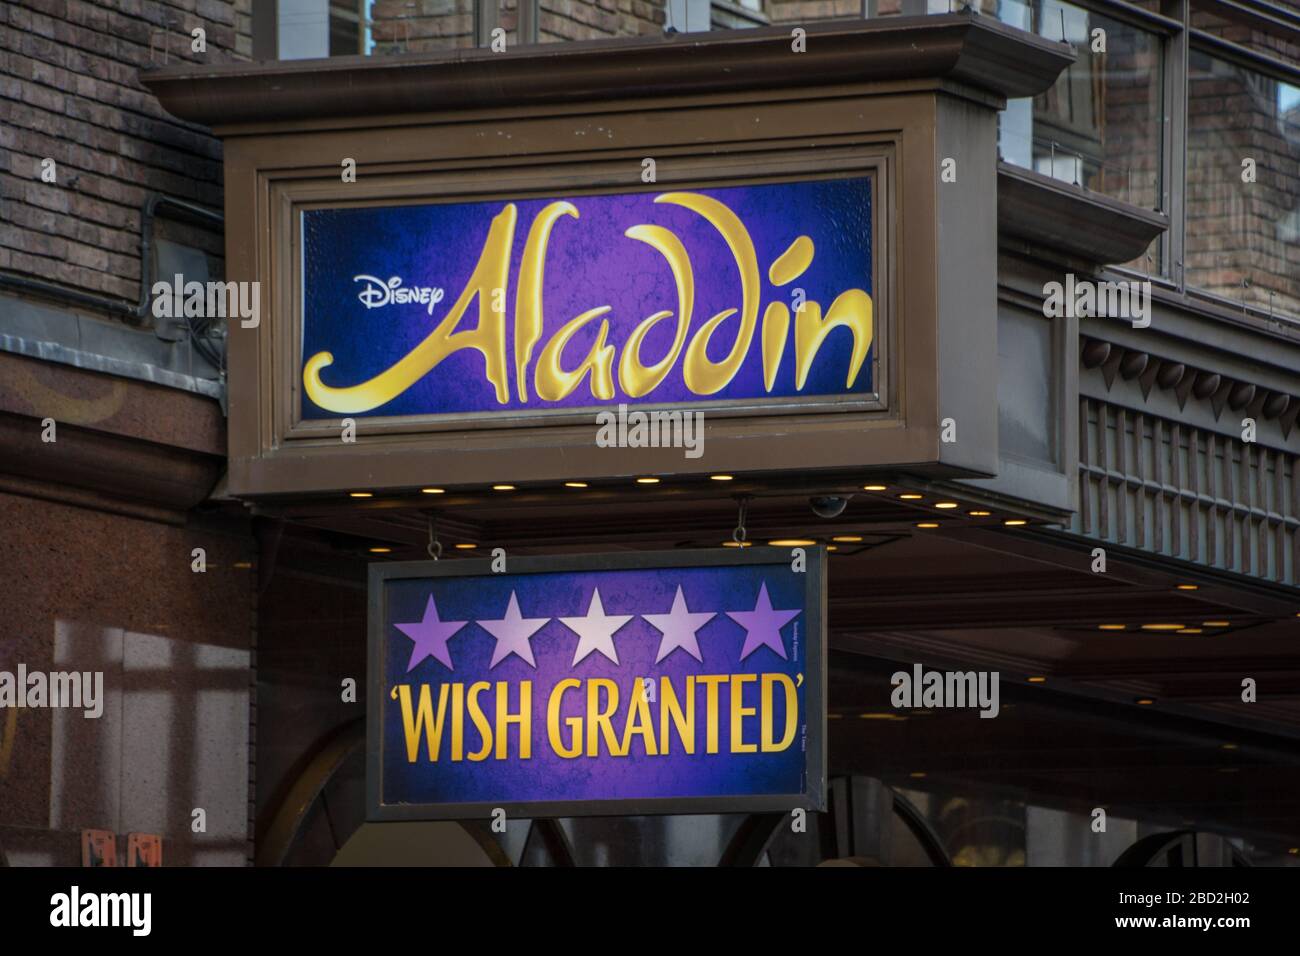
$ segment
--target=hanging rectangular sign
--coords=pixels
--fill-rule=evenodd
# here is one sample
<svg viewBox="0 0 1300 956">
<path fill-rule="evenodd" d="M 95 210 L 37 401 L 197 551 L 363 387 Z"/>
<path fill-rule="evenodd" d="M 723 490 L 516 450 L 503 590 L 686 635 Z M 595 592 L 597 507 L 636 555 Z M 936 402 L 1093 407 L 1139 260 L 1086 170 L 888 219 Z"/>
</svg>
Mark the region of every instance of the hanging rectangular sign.
<svg viewBox="0 0 1300 956">
<path fill-rule="evenodd" d="M 513 816 L 734 812 L 824 809 L 825 637 L 824 550 L 757 549 L 511 559 L 499 574 L 485 560 L 374 564 L 370 570 L 367 794 L 372 820 L 487 818 L 498 808 Z"/>
<path fill-rule="evenodd" d="M 412 417 L 441 420 L 583 410 L 622 404 L 729 406 L 816 399 L 870 402 L 878 391 L 874 357 L 872 180 L 871 176 L 771 184 L 534 199 L 309 209 L 302 211 L 301 324 L 298 346 L 298 419 L 307 422 L 352 417 Z"/>
</svg>

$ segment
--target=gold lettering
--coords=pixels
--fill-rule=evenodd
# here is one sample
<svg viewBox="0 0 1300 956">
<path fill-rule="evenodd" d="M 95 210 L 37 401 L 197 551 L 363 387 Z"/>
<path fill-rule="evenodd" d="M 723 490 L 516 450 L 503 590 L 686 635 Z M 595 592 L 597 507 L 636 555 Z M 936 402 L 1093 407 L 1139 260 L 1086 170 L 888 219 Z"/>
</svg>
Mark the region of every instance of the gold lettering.
<svg viewBox="0 0 1300 956">
<path fill-rule="evenodd" d="M 524 680 L 519 683 L 520 699 L 519 712 L 511 715 L 508 710 L 509 684 L 503 681 L 496 684 L 496 724 L 497 742 L 495 755 L 497 760 L 505 760 L 507 756 L 509 726 L 517 723 L 519 727 L 519 759 L 529 759 L 531 755 L 531 680 Z"/>
<path fill-rule="evenodd" d="M 762 727 L 762 752 L 771 752 L 785 750 L 794 741 L 798 720 L 798 710 L 795 683 L 788 675 L 776 673 L 762 675 L 761 702 L 760 706 L 763 714 Z M 785 712 L 786 720 L 783 737 L 780 742 L 773 742 L 773 684 L 780 682 L 785 692 Z"/>
<path fill-rule="evenodd" d="M 707 347 L 711 337 L 720 324 L 735 313 L 735 309 L 724 310 L 707 321 L 695 335 L 687 349 L 683 372 L 685 384 L 696 395 L 712 395 L 723 389 L 734 378 L 749 350 L 757 322 L 760 275 L 753 244 L 743 223 L 726 205 L 712 198 L 695 193 L 667 193 L 656 197 L 655 201 L 676 204 L 692 210 L 708 220 L 721 234 L 731 251 L 740 275 L 742 298 L 740 326 L 731 351 L 721 363 L 715 363 L 707 357 Z"/>
<path fill-rule="evenodd" d="M 810 238 L 805 235 L 797 238 L 772 264 L 769 269 L 769 279 L 773 285 L 779 287 L 787 284 L 800 276 L 810 265 L 814 256 L 814 246 Z"/>
<path fill-rule="evenodd" d="M 592 757 L 599 756 L 599 735 L 603 735 L 607 748 L 612 756 L 623 756 L 619 742 L 612 725 L 611 717 L 617 710 L 619 695 L 617 684 L 612 680 L 601 678 L 593 678 L 588 681 L 587 692 L 587 743 L 586 756 Z M 608 706 L 602 710 L 599 706 L 599 696 L 602 689 L 606 692 Z"/>
<path fill-rule="evenodd" d="M 433 713 L 429 684 L 421 684 L 416 713 L 412 714 L 410 685 L 398 685 L 398 691 L 409 764 L 415 762 L 421 734 L 427 734 L 428 761 L 436 762 L 439 752 L 447 699 L 447 684 L 441 685 L 436 720 Z"/>
<path fill-rule="evenodd" d="M 757 676 L 750 674 L 736 674 L 731 677 L 730 740 L 730 753 L 757 753 L 757 745 L 743 743 L 743 718 L 757 714 L 756 708 L 743 708 L 743 690 L 746 683 L 757 681 Z"/>
<path fill-rule="evenodd" d="M 784 303 L 775 301 L 767 304 L 762 325 L 762 352 L 764 372 L 764 385 L 767 392 L 772 392 L 788 337 L 790 318 L 789 310 Z"/>
<path fill-rule="evenodd" d="M 471 685 L 468 691 L 468 707 L 471 720 L 480 734 L 482 742 L 481 749 L 468 755 L 469 761 L 480 762 L 486 759 L 492 751 L 493 737 L 493 731 L 485 713 L 478 702 L 478 696 L 484 691 L 490 688 L 490 683 L 480 681 Z"/>
<path fill-rule="evenodd" d="M 697 682 L 706 686 L 706 754 L 718 754 L 719 724 L 719 687 L 729 679 L 726 675 L 703 675 L 696 678 Z"/>
<path fill-rule="evenodd" d="M 547 723 L 548 737 L 552 750 L 562 758 L 575 758 L 581 755 L 582 749 L 581 732 L 583 720 L 579 717 L 569 717 L 564 720 L 570 731 L 570 743 L 566 746 L 561 738 L 560 727 L 560 715 L 564 691 L 581 687 L 581 681 L 571 678 L 559 681 L 552 690 L 548 702 L 548 719 Z"/>
<path fill-rule="evenodd" d="M 678 295 L 678 320 L 674 341 L 668 354 L 659 362 L 647 367 L 641 363 L 640 348 L 644 339 L 655 325 L 673 314 L 668 311 L 656 312 L 638 325 L 624 345 L 619 364 L 619 384 L 629 397 L 640 397 L 650 392 L 660 384 L 675 364 L 684 347 L 693 309 L 694 286 L 689 257 L 681 241 L 670 231 L 662 227 L 650 225 L 638 225 L 627 230 L 625 235 L 647 243 L 661 253 L 667 261 L 673 276 Z"/>
<path fill-rule="evenodd" d="M 762 324 L 762 350 L 765 391 L 772 392 L 788 337 L 790 318 L 789 308 L 782 302 L 774 301 L 766 307 Z M 799 277 L 811 264 L 814 253 L 814 247 L 810 237 L 800 235 L 769 267 L 769 279 L 774 286 L 781 287 Z"/>
<path fill-rule="evenodd" d="M 514 346 L 517 390 L 520 403 L 527 402 L 526 370 L 534 347 L 541 337 L 544 321 L 542 297 L 545 260 L 550 234 L 555 223 L 563 214 L 578 219 L 580 214 L 571 203 L 562 201 L 549 203 L 536 217 L 530 228 L 521 260 L 516 298 Z"/>
<path fill-rule="evenodd" d="M 715 313 L 690 337 L 695 291 L 690 257 L 680 238 L 662 226 L 643 224 L 630 227 L 623 235 L 651 246 L 663 256 L 673 276 L 677 297 L 676 327 L 671 347 L 661 360 L 646 366 L 640 354 L 648 335 L 675 314 L 667 309 L 653 312 L 633 329 L 619 354 L 609 338 L 609 305 L 587 310 L 564 324 L 541 348 L 533 374 L 534 392 L 542 402 L 559 402 L 576 391 L 588 375 L 592 398 L 605 401 L 615 398 L 614 365 L 618 361 L 618 384 L 630 399 L 646 396 L 661 385 L 682 357 L 683 384 L 693 395 L 710 396 L 732 383 L 748 355 L 757 330 L 761 278 L 753 242 L 742 220 L 721 201 L 693 192 L 671 192 L 656 196 L 653 202 L 677 205 L 695 212 L 714 227 L 729 247 L 740 279 L 741 307 Z M 461 294 L 436 328 L 403 358 L 368 380 L 345 388 L 326 385 L 320 375 L 335 362 L 331 352 L 319 351 L 304 363 L 303 382 L 306 395 L 320 408 L 345 415 L 366 412 L 388 404 L 460 349 L 474 349 L 483 356 L 485 376 L 501 406 L 510 402 L 505 313 L 499 303 L 508 285 L 517 211 L 511 202 L 494 217 L 476 265 Z M 543 304 L 547 251 L 554 227 L 562 216 L 580 217 L 574 202 L 549 202 L 531 223 L 520 261 L 514 316 L 513 366 L 519 403 L 528 402 L 527 371 L 546 328 Z M 873 340 L 872 300 L 861 288 L 840 292 L 823 319 L 819 302 L 804 301 L 794 317 L 796 390 L 802 390 L 823 342 L 836 327 L 848 327 L 855 336 L 845 388 L 853 387 Z M 790 332 L 791 310 L 784 302 L 772 301 L 763 311 L 761 336 L 764 389 L 773 392 Z M 811 238 L 801 234 L 769 265 L 768 278 L 776 288 L 789 284 L 810 268 L 815 252 Z M 594 343 L 575 369 L 562 368 L 563 351 L 585 327 L 600 319 Z M 729 353 L 718 363 L 709 358 L 709 345 L 723 323 L 737 314 L 740 320 Z M 478 327 L 457 331 L 477 298 Z"/>
<path fill-rule="evenodd" d="M 322 409 L 345 414 L 365 412 L 383 405 L 404 392 L 452 353 L 464 348 L 474 348 L 484 356 L 486 377 L 495 387 L 496 400 L 501 404 L 508 403 L 504 313 L 492 310 L 493 291 L 506 289 L 517 209 L 511 202 L 494 218 L 478 262 L 461 295 L 440 324 L 413 350 L 388 369 L 367 381 L 351 387 L 332 387 L 323 383 L 319 373 L 334 362 L 331 352 L 319 352 L 308 360 L 304 369 L 304 387 L 309 398 Z M 478 327 L 461 333 L 454 331 L 475 296 L 478 300 Z"/>
<path fill-rule="evenodd" d="M 451 748 L 451 760 L 455 762 L 462 761 L 464 754 L 464 708 L 463 704 L 464 690 L 464 685 L 456 682 L 452 687 L 451 717 L 452 725 Z"/>
<path fill-rule="evenodd" d="M 687 676 L 685 694 L 686 707 L 684 713 L 669 678 L 663 675 L 660 686 L 660 737 L 663 755 L 670 753 L 669 742 L 669 722 L 670 716 L 676 727 L 679 738 L 686 754 L 695 753 L 695 683 L 693 676 Z"/>
<path fill-rule="evenodd" d="M 607 320 L 602 320 L 597 337 L 588 354 L 575 370 L 567 372 L 562 369 L 560 361 L 563 350 L 575 334 L 588 322 L 610 311 L 610 306 L 602 306 L 583 313 L 570 321 L 551 338 L 541 352 L 535 372 L 535 388 L 539 397 L 545 401 L 559 401 L 574 391 L 587 373 L 591 374 L 590 390 L 596 399 L 610 399 L 614 397 L 612 367 L 615 349 L 605 343 L 610 326 Z"/>
<path fill-rule="evenodd" d="M 641 679 L 637 679 L 632 693 L 633 701 L 624 730 L 621 746 L 622 754 L 630 754 L 631 737 L 638 733 L 642 738 L 643 745 L 647 756 L 656 756 L 658 752 L 653 731 L 653 721 L 650 715 L 648 702 Z"/>
<path fill-rule="evenodd" d="M 795 343 L 797 372 L 795 389 L 802 390 L 815 357 L 829 332 L 839 326 L 847 327 L 853 332 L 854 344 L 845 388 L 851 387 L 865 359 L 872 340 L 872 305 L 870 297 L 860 289 L 851 289 L 840 294 L 833 302 L 823 323 L 819 303 L 807 300 L 796 315 Z"/>
</svg>

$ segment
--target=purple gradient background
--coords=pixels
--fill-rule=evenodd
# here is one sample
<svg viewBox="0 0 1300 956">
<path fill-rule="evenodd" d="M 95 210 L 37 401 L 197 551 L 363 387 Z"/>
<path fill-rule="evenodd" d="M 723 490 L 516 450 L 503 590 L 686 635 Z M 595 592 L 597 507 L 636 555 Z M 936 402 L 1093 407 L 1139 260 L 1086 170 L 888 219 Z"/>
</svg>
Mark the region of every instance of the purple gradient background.
<svg viewBox="0 0 1300 956">
<path fill-rule="evenodd" d="M 548 249 L 543 293 L 544 329 L 528 371 L 529 403 L 519 404 L 513 366 L 513 325 L 519 261 L 532 219 L 551 199 L 516 200 L 518 211 L 506 303 L 506 344 L 510 402 L 498 404 L 481 355 L 473 349 L 459 349 L 393 401 L 360 416 L 385 416 L 596 407 L 624 402 L 643 405 L 768 397 L 865 395 L 875 391 L 870 354 L 851 389 L 845 387 L 853 336 L 847 328 L 831 332 L 814 362 L 803 391 L 794 389 L 794 350 L 791 332 L 772 393 L 765 392 L 762 376 L 761 323 L 764 306 L 776 298 L 789 304 L 795 286 L 826 310 L 841 292 L 856 287 L 872 295 L 871 183 L 867 177 L 768 185 L 691 190 L 723 201 L 745 223 L 756 250 L 761 277 L 758 327 L 742 367 L 726 388 L 714 396 L 696 396 L 684 387 L 680 358 L 665 380 L 647 396 L 630 400 L 618 386 L 615 360 L 615 398 L 606 403 L 592 398 L 589 377 L 565 400 L 546 404 L 537 398 L 531 377 L 542 346 L 566 322 L 587 309 L 609 304 L 609 342 L 619 352 L 633 329 L 656 310 L 678 311 L 672 272 L 661 255 L 645 243 L 624 236 L 625 229 L 640 223 L 663 225 L 681 239 L 691 259 L 696 296 L 689 337 L 717 312 L 741 306 L 740 282 L 733 256 L 719 233 L 706 220 L 686 208 L 652 201 L 667 188 L 629 194 L 569 197 L 581 218 L 562 217 L 553 228 Z M 338 388 L 359 384 L 390 367 L 420 343 L 454 305 L 478 260 L 492 219 L 508 203 L 506 199 L 486 202 L 316 210 L 303 212 L 304 276 L 303 353 L 298 368 L 319 351 L 331 351 L 335 362 L 321 373 L 324 383 Z M 359 274 L 402 278 L 404 286 L 442 286 L 446 295 L 429 316 L 426 304 L 394 304 L 367 310 L 357 297 L 364 285 L 352 280 Z M 794 282 L 777 290 L 767 280 L 767 268 L 798 236 L 807 234 L 816 247 L 812 266 Z M 650 364 L 668 353 L 675 333 L 676 319 L 659 322 L 640 352 Z M 599 330 L 599 319 L 583 329 L 567 346 L 561 364 L 571 369 L 586 355 Z M 740 321 L 737 314 L 724 321 L 710 342 L 709 358 L 718 362 L 730 351 Z M 337 418 L 302 395 L 302 419 Z M 477 327 L 477 303 L 473 303 L 458 328 Z"/>
<path fill-rule="evenodd" d="M 385 583 L 383 718 L 382 804 L 565 801 L 804 793 L 808 626 L 804 595 L 805 577 L 784 564 L 623 570 L 392 580 Z M 674 729 L 668 756 L 646 756 L 640 736 L 633 736 L 628 757 L 611 757 L 602 743 L 600 757 L 560 758 L 551 748 L 545 723 L 550 690 L 563 678 L 612 678 L 619 686 L 620 702 L 612 723 L 621 740 L 626 701 L 635 678 L 669 676 L 681 700 L 687 675 L 773 673 L 806 674 L 796 693 L 801 716 L 794 743 L 777 753 L 729 754 L 729 688 L 719 688 L 719 754 L 705 754 L 704 688 L 696 687 L 696 754 L 684 754 Z M 407 763 L 400 703 L 388 696 L 393 684 L 411 683 L 413 704 L 423 683 L 429 683 L 435 708 L 441 682 L 508 681 L 511 712 L 518 709 L 518 680 L 532 679 L 532 757 L 518 759 L 518 728 L 511 729 L 508 760 L 447 761 L 448 737 L 444 736 L 439 762 L 429 763 L 423 737 L 416 764 Z M 554 618 L 586 616 L 594 587 L 599 587 L 606 615 L 668 613 L 680 584 L 690 612 L 718 612 L 697 633 L 703 664 L 679 648 L 655 665 L 661 632 L 638 615 L 613 635 L 619 666 L 596 650 L 571 667 L 579 636 Z M 802 610 L 781 632 L 789 661 L 762 646 L 740 662 L 746 630 L 724 612 L 753 610 L 764 581 L 774 608 Z M 431 592 L 443 621 L 470 621 L 448 641 L 453 671 L 429 656 L 407 674 L 412 642 L 392 625 L 421 619 Z M 537 670 L 514 654 L 488 670 L 496 639 L 474 621 L 502 619 L 513 589 L 523 618 L 552 617 L 531 639 Z M 585 687 L 565 692 L 560 721 L 585 712 Z M 779 738 L 785 722 L 784 694 L 774 693 L 774 725 Z M 466 715 L 465 751 L 478 750 L 482 740 Z M 759 742 L 759 716 L 745 719 L 745 743 Z M 744 706 L 757 707 L 761 686 L 757 682 L 745 685 Z M 487 713 L 493 713 L 495 688 L 478 698 Z M 658 702 L 649 705 L 656 738 L 659 742 Z"/>
</svg>

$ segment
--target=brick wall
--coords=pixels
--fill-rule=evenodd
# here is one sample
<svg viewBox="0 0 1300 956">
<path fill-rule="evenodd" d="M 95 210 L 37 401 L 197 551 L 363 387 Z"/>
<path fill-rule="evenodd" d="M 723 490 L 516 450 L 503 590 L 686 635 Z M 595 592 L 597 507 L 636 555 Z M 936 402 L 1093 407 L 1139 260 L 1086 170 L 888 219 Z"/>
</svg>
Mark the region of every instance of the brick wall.
<svg viewBox="0 0 1300 956">
<path fill-rule="evenodd" d="M 399 53 L 404 51 L 419 52 L 451 48 L 466 48 L 475 46 L 474 33 L 474 0 L 376 0 L 371 12 L 373 37 L 376 54 Z"/>
<path fill-rule="evenodd" d="M 378 0 L 372 11 L 372 32 L 376 42 L 383 50 L 393 52 L 472 47 L 474 43 L 474 0 Z M 664 22 L 664 0 L 541 0 L 538 21 L 539 42 L 596 39 L 661 33 Z M 498 25 L 505 30 L 508 44 L 518 43 L 516 0 L 500 0 Z"/>
<path fill-rule="evenodd" d="M 862 6 L 861 0 L 768 0 L 767 9 L 769 20 L 773 23 L 791 23 L 810 22 L 819 20 L 857 17 L 861 16 Z M 895 12 L 893 8 L 902 0 L 881 0 L 879 15 L 885 15 Z"/>
<path fill-rule="evenodd" d="M 1300 67 L 1300 40 L 1280 33 L 1268 33 L 1251 27 L 1249 22 L 1232 16 L 1230 11 L 1214 0 L 1194 0 L 1191 11 L 1191 25 L 1195 28 L 1246 47 L 1268 54 Z M 1300 3 L 1295 0 L 1273 0 L 1276 5 L 1300 13 Z"/>
<path fill-rule="evenodd" d="M 251 0 L 22 0 L 0 4 L 0 269 L 131 302 L 140 298 L 140 210 L 151 191 L 222 208 L 220 146 L 206 131 L 170 118 L 137 80 L 138 68 L 163 61 L 217 62 L 251 56 Z M 1260 91 L 1232 77 L 1206 76 L 1191 84 L 1194 129 L 1189 151 L 1188 282 L 1265 307 L 1272 291 L 1275 308 L 1300 314 L 1300 244 L 1284 225 L 1300 216 L 1295 114 L 1287 128 L 1262 112 Z M 1149 55 L 1115 37 L 1104 57 L 1109 78 L 1094 88 L 1095 118 L 1105 132 L 1085 185 L 1148 207 L 1157 206 L 1157 126 L 1150 121 Z M 372 13 L 377 53 L 472 47 L 475 0 L 376 0 Z M 539 37 L 543 42 L 659 34 L 664 26 L 664 0 L 540 0 Z M 773 24 L 859 16 L 862 0 L 769 0 L 766 13 Z M 220 271 L 221 236 L 187 224 L 161 223 L 160 235 L 205 250 Z M 1198 12 L 1196 24 L 1234 41 L 1260 47 L 1267 39 L 1233 23 Z M 1261 183 L 1247 193 L 1240 182 L 1240 158 L 1254 154 L 1261 170 Z M 517 0 L 502 0 L 500 24 L 517 43 Z M 1071 81 L 1094 83 L 1092 65 L 1085 51 Z M 207 53 L 192 52 L 190 31 L 200 25 L 206 30 Z M 875 0 L 875 16 L 899 13 L 904 0 Z M 55 160 L 58 182 L 41 182 L 41 161 Z M 1291 60 L 1297 45 L 1273 43 L 1272 51 Z M 988 13 L 993 0 L 977 0 Z M 1058 89 L 1039 101 L 1042 110 Z"/>
<path fill-rule="evenodd" d="M 165 59 L 212 63 L 251 55 L 251 0 L 19 0 L 0 4 L 0 196 L 0 271 L 39 278 L 87 292 L 135 302 L 139 299 L 141 266 L 139 255 L 141 208 L 151 191 L 221 209 L 221 146 L 209 133 L 168 116 L 137 80 L 137 69 Z M 167 236 L 197 247 L 220 259 L 221 235 L 192 227 L 172 226 Z M 191 52 L 191 29 L 205 29 L 207 53 Z M 57 182 L 41 182 L 42 159 L 54 159 Z"/>
<path fill-rule="evenodd" d="M 1189 133 L 1187 168 L 1186 282 L 1191 285 L 1253 307 L 1300 316 L 1300 107 L 1293 105 L 1283 113 L 1278 81 L 1204 56 L 1194 56 L 1189 84 Z M 1199 4 L 1193 9 L 1192 25 L 1224 39 L 1300 66 L 1300 44 L 1290 38 L 1267 34 L 1243 22 L 1218 15 L 1214 4 Z M 1242 182 L 1242 159 L 1255 160 L 1257 181 L 1253 183 Z M 1300 11 L 1300 2 L 1280 4 Z"/>
<path fill-rule="evenodd" d="M 541 0 L 539 19 L 539 39 L 543 42 L 623 36 L 653 35 L 662 33 L 665 21 L 664 3 L 646 0 L 550 0 Z M 515 5 L 513 0 L 507 0 L 506 6 L 513 9 Z"/>
</svg>

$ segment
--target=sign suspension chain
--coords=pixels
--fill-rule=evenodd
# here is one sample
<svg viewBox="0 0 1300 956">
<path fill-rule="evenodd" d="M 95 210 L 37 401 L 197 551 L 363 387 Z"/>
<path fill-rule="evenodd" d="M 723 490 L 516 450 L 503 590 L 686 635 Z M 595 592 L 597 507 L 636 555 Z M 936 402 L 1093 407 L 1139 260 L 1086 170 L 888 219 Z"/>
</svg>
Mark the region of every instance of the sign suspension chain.
<svg viewBox="0 0 1300 956">
<path fill-rule="evenodd" d="M 429 556 L 435 561 L 439 560 L 442 554 L 442 545 L 437 535 L 437 511 L 430 510 L 427 514 L 428 516 L 428 541 L 426 549 Z"/>
<path fill-rule="evenodd" d="M 747 530 L 745 525 L 748 503 L 753 496 L 747 495 L 736 495 L 734 497 L 738 504 L 738 512 L 737 525 L 733 532 L 732 536 L 737 545 L 744 548 L 747 536 Z"/>
</svg>

